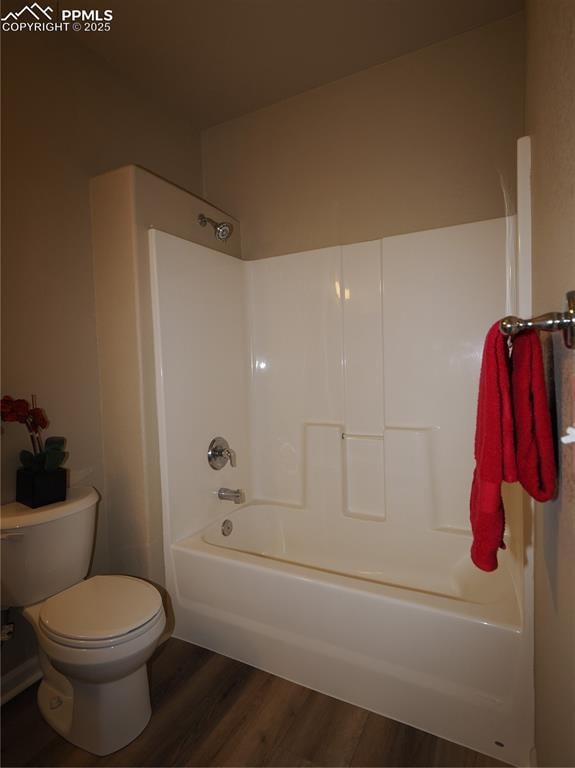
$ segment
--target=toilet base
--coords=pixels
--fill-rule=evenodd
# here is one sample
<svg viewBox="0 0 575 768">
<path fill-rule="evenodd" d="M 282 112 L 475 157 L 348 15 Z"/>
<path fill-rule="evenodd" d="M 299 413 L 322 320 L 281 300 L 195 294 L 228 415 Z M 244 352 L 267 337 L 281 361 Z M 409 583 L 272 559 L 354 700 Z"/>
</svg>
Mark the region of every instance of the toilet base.
<svg viewBox="0 0 575 768">
<path fill-rule="evenodd" d="M 42 715 L 48 724 L 67 741 L 95 755 L 104 756 L 123 748 L 137 737 L 145 728 L 151 716 L 147 669 L 145 664 L 127 676 L 115 681 L 95 684 L 67 679 L 68 686 L 60 686 L 57 680 L 43 678 L 38 691 L 38 704 Z"/>
</svg>

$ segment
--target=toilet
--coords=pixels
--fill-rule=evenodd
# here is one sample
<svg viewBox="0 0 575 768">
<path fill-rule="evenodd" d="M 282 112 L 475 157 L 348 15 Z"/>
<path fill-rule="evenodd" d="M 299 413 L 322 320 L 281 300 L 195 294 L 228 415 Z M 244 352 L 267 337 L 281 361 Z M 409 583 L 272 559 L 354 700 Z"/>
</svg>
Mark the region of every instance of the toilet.
<svg viewBox="0 0 575 768">
<path fill-rule="evenodd" d="M 93 488 L 71 488 L 65 502 L 32 509 L 16 502 L 2 506 L 1 525 L 2 571 L 2 607 L 19 608 L 33 627 L 38 641 L 40 662 L 43 678 L 38 691 L 38 705 L 44 718 L 52 728 L 68 741 L 96 755 L 107 755 L 125 746 L 140 734 L 150 719 L 151 711 L 146 663 L 157 646 L 167 623 L 160 593 L 153 585 L 141 579 L 122 575 L 95 576 L 87 579 L 94 542 L 98 496 Z"/>
</svg>

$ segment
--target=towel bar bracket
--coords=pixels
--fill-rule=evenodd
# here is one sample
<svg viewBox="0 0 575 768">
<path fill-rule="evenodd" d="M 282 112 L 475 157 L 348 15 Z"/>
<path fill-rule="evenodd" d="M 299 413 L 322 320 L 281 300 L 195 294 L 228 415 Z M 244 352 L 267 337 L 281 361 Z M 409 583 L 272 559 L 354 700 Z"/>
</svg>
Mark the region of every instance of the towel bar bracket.
<svg viewBox="0 0 575 768">
<path fill-rule="evenodd" d="M 513 336 L 523 331 L 530 329 L 540 331 L 562 331 L 565 345 L 571 349 L 575 347 L 575 291 L 569 291 L 567 294 L 567 301 L 568 309 L 564 312 L 554 312 L 548 313 L 529 319 L 524 319 L 513 316 L 508 316 L 502 319 L 499 325 L 501 333 L 507 336 Z"/>
</svg>

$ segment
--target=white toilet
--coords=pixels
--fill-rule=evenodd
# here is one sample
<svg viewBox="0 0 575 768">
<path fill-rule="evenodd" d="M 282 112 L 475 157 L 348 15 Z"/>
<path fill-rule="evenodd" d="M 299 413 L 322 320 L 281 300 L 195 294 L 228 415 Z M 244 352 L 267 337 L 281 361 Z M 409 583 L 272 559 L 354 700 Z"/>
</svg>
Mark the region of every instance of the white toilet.
<svg viewBox="0 0 575 768">
<path fill-rule="evenodd" d="M 2 565 L 2 607 L 23 607 L 23 614 L 34 628 L 38 641 L 41 667 L 44 676 L 38 691 L 38 702 L 42 715 L 52 728 L 70 742 L 96 755 L 106 755 L 123 747 L 139 735 L 149 720 L 151 712 L 146 664 L 157 645 L 167 622 L 158 589 L 143 580 L 127 576 L 97 576 L 84 580 L 89 568 L 94 540 L 98 495 L 92 488 L 71 488 L 65 502 L 32 509 L 16 502 L 2 507 L 1 526 Z"/>
</svg>

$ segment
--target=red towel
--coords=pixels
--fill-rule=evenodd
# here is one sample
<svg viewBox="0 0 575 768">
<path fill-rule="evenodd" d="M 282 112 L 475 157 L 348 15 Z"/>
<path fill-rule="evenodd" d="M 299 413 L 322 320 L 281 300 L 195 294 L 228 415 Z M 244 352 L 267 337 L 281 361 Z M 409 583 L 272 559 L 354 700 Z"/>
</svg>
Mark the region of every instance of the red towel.
<svg viewBox="0 0 575 768">
<path fill-rule="evenodd" d="M 527 492 L 539 501 L 547 501 L 554 495 L 556 473 L 551 424 L 544 379 L 541 350 L 537 334 L 533 331 L 522 332 L 514 339 L 512 361 L 508 359 L 506 338 L 499 331 L 498 324 L 494 324 L 486 335 L 480 377 L 475 444 L 476 465 L 472 485 L 470 505 L 473 540 L 471 556 L 476 566 L 485 571 L 497 569 L 497 549 L 506 547 L 503 541 L 505 522 L 500 483 L 519 480 Z"/>
<path fill-rule="evenodd" d="M 512 398 L 514 413 L 518 480 L 529 495 L 539 502 L 549 501 L 554 495 L 556 483 L 556 470 L 553 437 L 543 369 L 541 347 L 537 335 L 533 330 L 517 334 L 513 342 L 512 369 Z"/>
<path fill-rule="evenodd" d="M 501 487 L 502 481 L 513 482 L 517 479 L 510 388 L 510 379 L 506 340 L 500 332 L 498 324 L 493 324 L 485 339 L 480 377 L 475 440 L 475 455 L 476 465 L 473 478 L 470 503 L 471 523 L 474 538 L 471 553 L 472 560 L 481 570 L 491 571 L 497 568 L 497 551 L 499 547 L 504 548 L 503 536 L 505 524 Z"/>
</svg>

